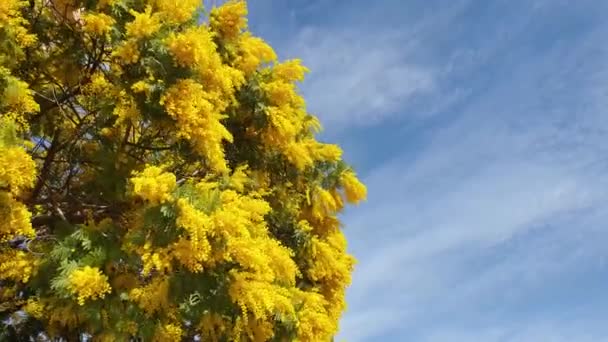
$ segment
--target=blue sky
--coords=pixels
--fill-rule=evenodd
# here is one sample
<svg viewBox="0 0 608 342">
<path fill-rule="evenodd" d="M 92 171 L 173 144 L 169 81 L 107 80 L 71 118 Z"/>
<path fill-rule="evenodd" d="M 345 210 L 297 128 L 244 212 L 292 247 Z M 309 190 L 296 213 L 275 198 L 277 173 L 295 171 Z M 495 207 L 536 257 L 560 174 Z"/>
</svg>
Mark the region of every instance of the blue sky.
<svg viewBox="0 0 608 342">
<path fill-rule="evenodd" d="M 349 308 L 342 321 L 340 337 L 351 341 L 608 341 L 608 298 L 605 294 L 608 287 L 608 84 L 608 1 L 526 0 L 380 0 L 374 1 L 318 0 L 250 0 L 250 26 L 255 33 L 270 41 L 282 58 L 300 57 L 313 70 L 301 88 L 312 112 L 318 114 L 327 129 L 321 138 L 339 143 L 368 186 L 369 201 L 344 215 L 350 251 L 360 260 L 348 293 Z"/>
</svg>

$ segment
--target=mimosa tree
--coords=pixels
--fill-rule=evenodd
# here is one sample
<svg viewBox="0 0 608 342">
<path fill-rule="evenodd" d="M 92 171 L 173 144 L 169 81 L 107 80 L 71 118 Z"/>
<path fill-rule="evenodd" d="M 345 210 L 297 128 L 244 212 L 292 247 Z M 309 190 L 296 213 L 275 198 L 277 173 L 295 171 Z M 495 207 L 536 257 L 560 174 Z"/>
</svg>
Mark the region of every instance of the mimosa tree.
<svg viewBox="0 0 608 342">
<path fill-rule="evenodd" d="M 346 203 L 358 203 L 367 193 L 351 168 L 342 159 L 339 146 L 318 142 L 319 121 L 308 112 L 296 85 L 308 71 L 298 60 L 278 61 L 272 48 L 247 30 L 246 3 L 232 0 L 205 13 L 201 0 L 4 0 L 0 1 L 0 320 L 0 340 L 23 340 L 166 341 L 192 340 L 213 341 L 328 341 L 336 333 L 353 267 L 337 215 Z"/>
</svg>

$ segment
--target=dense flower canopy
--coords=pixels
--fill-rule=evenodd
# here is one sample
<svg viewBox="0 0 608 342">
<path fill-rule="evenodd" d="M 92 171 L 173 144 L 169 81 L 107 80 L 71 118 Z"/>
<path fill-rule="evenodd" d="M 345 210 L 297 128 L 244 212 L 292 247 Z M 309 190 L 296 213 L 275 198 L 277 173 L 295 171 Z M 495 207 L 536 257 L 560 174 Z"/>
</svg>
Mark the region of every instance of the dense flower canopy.
<svg viewBox="0 0 608 342">
<path fill-rule="evenodd" d="M 156 341 L 191 340 L 196 337 L 205 341 L 266 340 L 329 341 L 336 332 L 354 262 L 347 250 L 338 215 L 346 203 L 357 203 L 366 197 L 366 190 L 350 167 L 342 161 L 340 147 L 315 140 L 320 122 L 307 112 L 296 83 L 303 80 L 307 69 L 297 60 L 279 61 L 272 48 L 247 30 L 247 7 L 243 1 L 229 1 L 206 12 L 199 0 L 1 0 L 0 5 L 0 312 L 0 340 L 32 337 L 76 340 L 85 335 L 96 341 L 126 341 L 137 338 Z"/>
</svg>

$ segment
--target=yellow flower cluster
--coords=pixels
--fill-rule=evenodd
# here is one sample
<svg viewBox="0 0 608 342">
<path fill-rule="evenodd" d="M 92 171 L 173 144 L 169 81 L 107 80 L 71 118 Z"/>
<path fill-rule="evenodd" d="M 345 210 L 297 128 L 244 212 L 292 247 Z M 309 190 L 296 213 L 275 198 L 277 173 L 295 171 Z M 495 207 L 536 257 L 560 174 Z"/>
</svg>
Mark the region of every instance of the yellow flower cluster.
<svg viewBox="0 0 608 342">
<path fill-rule="evenodd" d="M 83 89 L 86 94 L 94 95 L 100 97 L 106 96 L 109 93 L 113 93 L 113 87 L 111 83 L 110 83 L 102 72 L 95 72 L 91 77 L 90 81 Z"/>
<path fill-rule="evenodd" d="M 131 91 L 132 89 L 134 93 L 144 93 L 149 100 L 151 94 L 153 85 L 145 81 L 141 80 L 136 82 L 131 86 Z"/>
<path fill-rule="evenodd" d="M 111 292 L 111 288 L 108 282 L 108 278 L 97 268 L 87 266 L 74 270 L 68 275 L 69 287 L 70 292 L 77 297 L 79 305 L 84 305 L 85 301 L 89 299 L 99 299 L 104 298 L 106 294 Z"/>
<path fill-rule="evenodd" d="M 57 300 L 53 300 L 45 306 L 46 315 L 44 320 L 48 321 L 49 332 L 59 334 L 60 331 L 66 327 L 73 327 L 78 325 L 82 320 L 84 318 L 82 314 L 82 307 L 76 304 L 77 303 L 72 304 L 63 300 L 61 301 Z"/>
<path fill-rule="evenodd" d="M 26 47 L 30 46 L 36 42 L 36 36 L 32 34 L 28 33 L 28 31 L 25 27 L 27 21 L 22 17 L 20 12 L 21 8 L 28 6 L 29 2 L 26 0 L 2 0 L 0 3 L 0 29 L 6 30 L 10 37 L 13 37 L 21 47 Z"/>
<path fill-rule="evenodd" d="M 352 171 L 346 171 L 341 174 L 340 178 L 340 182 L 344 190 L 345 195 L 348 202 L 353 203 L 358 203 L 366 198 L 367 194 L 367 190 L 364 184 L 359 181 L 356 176 Z"/>
<path fill-rule="evenodd" d="M 266 94 L 268 98 L 271 105 L 275 106 L 280 108 L 286 106 L 290 106 L 294 108 L 301 108 L 304 106 L 304 102 L 302 98 L 297 93 L 295 89 L 295 85 L 293 83 L 280 80 L 276 80 L 263 84 L 262 87 Z"/>
<path fill-rule="evenodd" d="M 199 0 L 183 0 L 179 1 L 171 0 L 156 0 L 154 3 L 156 9 L 166 23 L 167 22 L 173 24 L 180 24 L 189 20 L 192 18 L 196 10 L 200 7 L 202 2 Z"/>
<path fill-rule="evenodd" d="M 6 250 L 4 251 L 0 251 L 0 280 L 10 280 L 16 282 L 27 283 L 32 275 L 36 272 L 38 261 L 32 254 L 19 250 Z"/>
<path fill-rule="evenodd" d="M 29 88 L 27 83 L 11 76 L 7 76 L 6 81 L 7 83 L 1 98 L 0 105 L 0 114 L 2 114 L 4 120 L 9 120 L 13 121 L 23 129 L 27 128 L 26 114 L 33 113 L 39 111 L 39 106 L 35 101 L 33 97 L 33 93 Z M 0 77 L 7 72 L 0 67 Z"/>
<path fill-rule="evenodd" d="M 9 24 L 9 20 L 18 15 L 19 15 L 19 9 L 27 5 L 27 1 L 21 0 L 7 0 L 0 3 L 0 25 L 4 26 Z"/>
<path fill-rule="evenodd" d="M 256 239 L 248 238 L 230 238 L 227 242 L 228 256 L 229 260 L 237 262 L 242 268 L 256 275 L 257 279 L 271 283 L 276 282 L 286 285 L 291 286 L 295 285 L 295 276 L 299 272 L 291 257 L 292 252 L 288 249 L 281 246 L 276 240 L 265 237 Z"/>
<path fill-rule="evenodd" d="M 303 98 L 297 93 L 294 81 L 303 79 L 305 68 L 296 61 L 276 66 L 280 74 L 274 76 L 274 80 L 261 84 L 270 105 L 266 110 L 267 116 L 270 124 L 263 135 L 264 143 L 270 148 L 280 150 L 290 162 L 300 170 L 310 167 L 317 161 L 329 161 L 334 162 L 340 160 L 342 152 L 340 148 L 336 145 L 320 143 L 313 138 L 312 134 L 321 127 L 317 121 L 306 113 Z"/>
<path fill-rule="evenodd" d="M 143 254 L 141 255 L 142 263 L 143 263 L 142 274 L 147 275 L 154 269 L 160 272 L 165 273 L 171 270 L 171 259 L 169 255 L 169 251 L 161 249 L 150 250 L 152 249 L 150 243 L 146 243 L 143 247 Z"/>
<path fill-rule="evenodd" d="M 0 191 L 0 216 L 2 219 L 0 222 L 0 242 L 4 242 L 12 239 L 18 236 L 32 237 L 36 234 L 31 225 L 31 214 L 24 204 L 14 199 L 12 195 L 6 192 Z"/>
<path fill-rule="evenodd" d="M 225 319 L 219 314 L 215 313 L 205 312 L 202 316 L 198 325 L 199 330 L 203 341 L 219 341 L 222 336 L 226 335 L 231 328 L 230 326 L 230 322 Z"/>
<path fill-rule="evenodd" d="M 196 27 L 188 29 L 184 32 L 170 35 L 167 40 L 167 46 L 170 52 L 174 57 L 176 64 L 183 67 L 190 67 L 202 69 L 208 68 L 212 66 L 215 67 L 219 64 L 219 57 L 216 52 L 216 46 L 213 42 L 211 33 L 204 27 Z"/>
<path fill-rule="evenodd" d="M 27 303 L 26 304 L 23 308 L 24 311 L 30 316 L 37 319 L 41 319 L 45 313 L 44 306 L 41 302 L 35 299 L 28 299 Z"/>
<path fill-rule="evenodd" d="M 298 59 L 293 59 L 278 64 L 273 67 L 273 76 L 277 79 L 282 80 L 286 82 L 303 81 L 305 75 L 310 70 L 301 64 L 302 61 Z"/>
<path fill-rule="evenodd" d="M 249 313 L 256 319 L 264 320 L 276 314 L 280 314 L 286 317 L 295 317 L 295 310 L 291 299 L 292 293 L 288 288 L 279 286 L 265 281 L 258 280 L 256 275 L 248 272 L 231 272 L 232 280 L 229 290 L 229 294 L 232 299 L 241 309 L 242 313 L 242 317 L 248 317 Z"/>
<path fill-rule="evenodd" d="M 168 300 L 169 290 L 169 280 L 167 276 L 154 277 L 151 282 L 147 285 L 133 289 L 129 292 L 129 297 L 132 301 L 136 302 L 141 309 L 145 311 L 147 315 L 152 315 L 159 311 L 167 310 L 169 306 Z"/>
<path fill-rule="evenodd" d="M 277 145 L 282 147 L 284 153 L 288 160 L 300 170 L 304 170 L 305 168 L 313 165 L 315 161 L 330 161 L 334 162 L 340 160 L 343 151 L 337 145 L 320 143 L 311 138 L 305 138 L 297 140 L 288 141 L 289 136 L 292 132 L 296 132 L 292 122 L 287 121 L 280 110 L 278 113 L 269 109 L 271 122 L 275 125 L 275 130 L 270 129 L 269 141 L 280 141 L 278 142 L 289 141 L 281 145 Z"/>
<path fill-rule="evenodd" d="M 298 312 L 297 334 L 300 341 L 330 341 L 332 337 L 338 329 L 338 317 L 336 317 L 328 309 L 331 305 L 322 294 L 308 291 L 296 291 L 295 301 L 301 308 Z"/>
<path fill-rule="evenodd" d="M 205 87 L 205 91 L 209 93 L 206 98 L 215 104 L 219 111 L 223 110 L 229 103 L 233 96 L 234 90 L 240 86 L 244 81 L 243 75 L 240 71 L 229 66 L 223 63 L 220 56 L 217 51 L 217 47 L 213 41 L 212 33 L 205 27 L 201 26 L 188 29 L 183 32 L 172 34 L 166 39 L 166 44 L 177 65 L 190 68 L 197 73 Z"/>
<path fill-rule="evenodd" d="M 161 104 L 163 104 L 168 114 L 176 120 L 180 136 L 192 141 L 195 147 L 207 160 L 211 169 L 221 173 L 226 172 L 227 170 L 222 143 L 223 140 L 232 141 L 232 136 L 228 130 L 222 125 L 220 121 L 223 117 L 216 106 L 210 100 L 210 94 L 206 92 L 201 84 L 191 79 L 186 79 L 179 81 L 168 90 L 161 99 Z"/>
<path fill-rule="evenodd" d="M 28 84 L 16 78 L 9 77 L 2 99 L 2 106 L 13 110 L 17 110 L 23 113 L 30 112 L 34 112 L 39 110 L 38 104 L 34 101 L 32 92 L 29 88 Z"/>
<path fill-rule="evenodd" d="M 139 60 L 140 54 L 138 45 L 138 41 L 134 39 L 130 39 L 125 41 L 114 50 L 113 56 L 120 58 L 121 61 L 126 64 L 131 64 L 135 63 Z"/>
<path fill-rule="evenodd" d="M 158 15 L 152 13 L 152 6 L 147 6 L 144 12 L 138 12 L 131 9 L 130 13 L 134 18 L 133 20 L 125 25 L 126 33 L 127 38 L 140 39 L 147 38 L 153 35 L 160 29 L 161 25 L 160 19 Z"/>
<path fill-rule="evenodd" d="M 181 239 L 173 245 L 173 254 L 178 261 L 192 272 L 198 272 L 202 271 L 204 263 L 207 261 L 211 252 L 211 246 L 208 239 L 208 235 L 212 235 L 212 220 L 207 214 L 194 208 L 186 199 L 179 199 L 177 203 L 179 215 L 176 222 L 178 226 L 185 230 L 186 234 L 184 238 Z"/>
<path fill-rule="evenodd" d="M 153 205 L 157 205 L 173 199 L 171 194 L 174 190 L 176 185 L 176 177 L 172 173 L 166 172 L 161 168 L 156 166 L 148 166 L 142 171 L 136 174 L 130 179 L 133 186 L 133 194 L 147 201 Z"/>
<path fill-rule="evenodd" d="M 328 216 L 332 215 L 341 209 L 342 204 L 341 199 L 335 192 L 333 193 L 321 187 L 317 186 L 314 190 L 314 196 L 312 202 L 312 210 L 313 216 L 317 219 L 322 219 Z"/>
<path fill-rule="evenodd" d="M 221 6 L 212 9 L 210 15 L 210 27 L 223 38 L 230 40 L 235 39 L 247 26 L 247 21 L 246 17 L 247 13 L 247 7 L 245 1 L 231 0 Z"/>
<path fill-rule="evenodd" d="M 114 125 L 116 127 L 121 126 L 126 123 L 133 122 L 138 119 L 139 119 L 141 115 L 136 102 L 131 96 L 127 95 L 125 91 L 119 93 L 117 102 L 113 112 L 113 114 L 117 116 L 117 119 Z"/>
<path fill-rule="evenodd" d="M 238 55 L 235 60 L 235 66 L 246 75 L 250 75 L 254 73 L 262 63 L 269 63 L 277 60 L 277 56 L 271 46 L 266 43 L 263 39 L 253 36 L 248 32 L 240 36 L 238 47 Z"/>
<path fill-rule="evenodd" d="M 250 193 L 246 196 L 239 195 L 236 191 L 230 190 L 226 190 L 221 193 L 221 208 L 213 213 L 214 221 L 216 227 L 221 230 L 224 236 L 232 236 L 237 237 L 242 236 L 249 237 L 262 237 L 267 235 L 267 228 L 264 219 L 264 217 L 271 209 L 268 203 L 262 199 L 257 198 L 256 193 Z"/>
<path fill-rule="evenodd" d="M 36 164 L 23 148 L 16 146 L 4 147 L 0 141 L 0 165 L 3 165 L 0 169 L 0 188 L 7 188 L 13 195 L 18 195 L 33 185 L 35 178 L 36 168 Z"/>
<path fill-rule="evenodd" d="M 314 236 L 311 241 L 312 257 L 312 266 L 308 269 L 308 274 L 312 280 L 322 282 L 336 288 L 342 284 L 349 284 L 351 280 L 351 274 L 354 264 L 354 258 L 346 253 L 346 241 L 341 231 L 337 230 L 330 233 L 326 238 L 322 240 Z"/>
<path fill-rule="evenodd" d="M 102 13 L 88 13 L 83 16 L 84 26 L 83 28 L 86 33 L 97 36 L 102 36 L 110 32 L 115 21 L 112 17 L 106 14 Z"/>
<path fill-rule="evenodd" d="M 232 341 L 240 341 L 246 339 L 246 340 L 260 342 L 273 340 L 274 335 L 274 329 L 272 321 L 261 319 L 256 319 L 250 315 L 248 316 L 241 316 L 237 317 L 232 327 L 232 332 L 229 336 Z M 219 341 L 215 339 L 214 342 Z"/>
<path fill-rule="evenodd" d="M 3 137 L 0 136 L 0 218 L 0 243 L 10 240 L 18 236 L 31 237 L 35 236 L 36 234 L 31 225 L 31 214 L 26 205 L 20 202 L 19 197 L 33 185 L 36 173 L 36 165 L 29 154 L 21 146 L 11 146 L 12 141 L 3 141 Z M 7 131 L 7 132 L 14 131 L 15 126 L 7 126 L 12 122 L 5 118 L 0 121 L 0 129 Z M 24 270 L 24 278 L 28 277 L 32 270 Z"/>
<path fill-rule="evenodd" d="M 164 324 L 166 325 L 159 326 L 156 331 L 155 335 L 152 341 L 157 342 L 168 342 L 181 341 L 183 334 L 183 330 L 179 325 L 175 324 Z"/>
<path fill-rule="evenodd" d="M 248 173 L 247 175 L 247 171 L 248 165 L 243 165 L 236 168 L 233 173 L 230 177 L 228 181 L 230 187 L 236 191 L 241 193 L 245 190 L 245 186 L 250 183 L 250 179 Z"/>
</svg>

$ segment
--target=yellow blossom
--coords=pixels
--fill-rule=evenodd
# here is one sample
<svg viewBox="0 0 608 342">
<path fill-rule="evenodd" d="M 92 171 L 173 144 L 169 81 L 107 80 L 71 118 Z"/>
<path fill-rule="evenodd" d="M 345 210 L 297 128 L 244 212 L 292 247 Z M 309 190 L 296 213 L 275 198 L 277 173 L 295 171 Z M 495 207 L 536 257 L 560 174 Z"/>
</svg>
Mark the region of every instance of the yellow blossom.
<svg viewBox="0 0 608 342">
<path fill-rule="evenodd" d="M 338 204 L 335 199 L 329 191 L 320 187 L 316 187 L 314 192 L 313 207 L 313 215 L 317 218 L 321 218 L 334 213 L 338 210 Z"/>
<path fill-rule="evenodd" d="M 103 13 L 88 13 L 83 16 L 84 24 L 84 31 L 92 35 L 96 35 L 101 36 L 106 34 L 110 32 L 115 22 L 112 17 Z"/>
<path fill-rule="evenodd" d="M 354 262 L 354 258 L 345 253 L 346 247 L 346 243 L 343 234 L 339 231 L 335 231 L 328 234 L 327 240 L 322 240 L 314 236 L 311 241 L 312 265 L 308 272 L 311 279 L 317 281 L 324 282 L 333 286 L 337 286 L 350 283 L 351 279 L 350 275 L 353 269 Z"/>
<path fill-rule="evenodd" d="M 218 57 L 216 53 L 216 46 L 209 31 L 204 27 L 197 27 L 178 34 L 172 34 L 167 40 L 167 46 L 170 52 L 174 57 L 177 65 L 204 68 L 210 67 L 218 62 Z"/>
<path fill-rule="evenodd" d="M 33 186 L 36 173 L 36 165 L 28 153 L 23 148 L 16 146 L 6 147 L 0 145 L 0 168 L 0 188 L 5 188 L 14 194 L 18 195 L 25 190 Z"/>
<path fill-rule="evenodd" d="M 156 33 L 160 29 L 161 25 L 158 15 L 152 14 L 152 6 L 147 6 L 144 12 L 137 12 L 133 10 L 130 10 L 131 15 L 135 18 L 130 22 L 125 25 L 126 33 L 128 38 L 140 39 L 149 37 Z"/>
<path fill-rule="evenodd" d="M 140 308 L 146 312 L 146 314 L 151 315 L 161 310 L 167 310 L 168 306 L 169 282 L 167 277 L 163 276 L 154 278 L 148 285 L 131 290 L 129 294 L 130 299 L 137 303 Z"/>
<path fill-rule="evenodd" d="M 84 88 L 85 93 L 101 97 L 104 97 L 110 95 L 114 92 L 114 87 L 109 81 L 103 73 L 98 71 L 93 74 L 90 81 Z"/>
<path fill-rule="evenodd" d="M 320 293 L 307 291 L 296 291 L 296 303 L 300 304 L 301 308 L 298 312 L 297 336 L 299 341 L 326 341 L 331 340 L 332 336 L 337 332 L 338 328 L 337 322 L 326 309 L 330 304 Z"/>
<path fill-rule="evenodd" d="M 315 160 L 336 162 L 340 160 L 342 156 L 342 150 L 339 146 L 334 144 L 312 143 L 310 147 L 311 154 Z"/>
<path fill-rule="evenodd" d="M 171 193 L 174 189 L 176 185 L 176 177 L 172 173 L 164 172 L 162 168 L 155 166 L 147 166 L 143 171 L 136 173 L 134 177 L 130 178 L 133 185 L 133 193 L 138 196 L 147 201 L 153 205 L 157 205 L 172 199 Z"/>
<path fill-rule="evenodd" d="M 21 114 L 37 112 L 39 110 L 39 106 L 35 101 L 33 97 L 33 93 L 29 88 L 27 83 L 9 76 L 7 84 L 2 95 L 2 100 L 0 103 L 0 108 L 4 108 L 5 111 L 13 111 Z"/>
<path fill-rule="evenodd" d="M 365 186 L 358 180 L 355 174 L 351 171 L 346 171 L 341 174 L 340 178 L 340 182 L 344 189 L 345 195 L 348 202 L 353 203 L 357 203 L 365 199 L 367 195 L 367 190 Z"/>
<path fill-rule="evenodd" d="M 249 178 L 246 172 L 248 166 L 244 165 L 237 168 L 233 173 L 230 178 L 230 179 L 229 183 L 232 188 L 239 192 L 243 192 L 246 184 L 247 183 L 249 182 Z"/>
<path fill-rule="evenodd" d="M 0 3 L 0 25 L 4 25 L 8 24 L 10 18 L 19 15 L 19 9 L 27 5 L 27 1 L 23 0 L 5 0 Z"/>
<path fill-rule="evenodd" d="M 278 79 L 289 82 L 298 81 L 303 81 L 305 73 L 309 72 L 309 69 L 305 67 L 301 64 L 301 60 L 297 59 L 293 59 L 279 64 L 273 67 L 273 76 Z"/>
<path fill-rule="evenodd" d="M 150 97 L 153 89 L 153 85 L 145 81 L 141 80 L 136 82 L 131 86 L 131 91 L 132 89 L 134 93 L 144 93 L 148 99 Z"/>
<path fill-rule="evenodd" d="M 201 316 L 199 324 L 199 328 L 201 335 L 203 341 L 218 341 L 230 330 L 231 326 L 230 322 L 219 314 L 215 313 L 206 312 Z"/>
<path fill-rule="evenodd" d="M 198 9 L 202 2 L 199 0 L 182 0 L 178 1 L 172 0 L 154 0 L 155 7 L 159 13 L 164 19 L 166 21 L 173 24 L 180 24 L 187 21 L 191 19 L 196 10 Z"/>
<path fill-rule="evenodd" d="M 245 1 L 238 1 L 230 0 L 221 6 L 212 9 L 210 15 L 210 25 L 212 29 L 220 34 L 223 38 L 230 39 L 236 38 L 247 25 L 247 21 L 246 17 L 247 13 L 247 7 Z"/>
<path fill-rule="evenodd" d="M 22 203 L 14 199 L 13 196 L 6 192 L 0 191 L 0 217 L 3 217 L 0 221 L 0 242 L 4 242 L 12 239 L 18 236 L 33 237 L 36 235 L 31 225 L 31 214 L 26 206 Z"/>
<path fill-rule="evenodd" d="M 172 252 L 171 256 L 173 257 L 189 270 L 194 273 L 203 272 L 203 267 L 210 257 L 211 247 L 206 237 L 203 237 L 196 240 L 181 239 L 173 244 L 171 247 Z"/>
<path fill-rule="evenodd" d="M 231 272 L 232 280 L 229 290 L 230 297 L 234 303 L 240 307 L 244 317 L 250 312 L 255 319 L 264 319 L 275 314 L 280 314 L 289 317 L 295 316 L 295 310 L 291 298 L 291 292 L 286 288 L 263 281 L 258 280 L 254 274 L 243 272 Z"/>
<path fill-rule="evenodd" d="M 299 170 L 303 170 L 307 167 L 311 166 L 314 162 L 311 156 L 307 145 L 300 142 L 291 142 L 282 148 L 288 160 L 296 166 Z"/>
<path fill-rule="evenodd" d="M 44 305 L 39 301 L 35 299 L 29 299 L 26 304 L 23 308 L 24 311 L 30 316 L 37 319 L 41 319 L 43 317 L 44 313 Z"/>
<path fill-rule="evenodd" d="M 0 280 L 11 280 L 15 282 L 27 283 L 32 275 L 37 271 L 38 261 L 32 254 L 19 250 L 6 250 L 4 251 L 0 251 Z"/>
<path fill-rule="evenodd" d="M 175 324 L 165 324 L 157 328 L 156 332 L 152 341 L 157 342 L 169 342 L 180 341 L 182 337 L 183 333 L 182 329 L 179 325 Z"/>
<path fill-rule="evenodd" d="M 120 126 L 124 123 L 126 123 L 137 120 L 140 116 L 140 112 L 136 102 L 132 97 L 128 95 L 124 91 L 119 94 L 119 98 L 114 109 L 113 114 L 118 117 L 115 123 L 115 126 Z"/>
<path fill-rule="evenodd" d="M 112 55 L 119 58 L 126 64 L 131 64 L 136 63 L 139 59 L 140 54 L 139 51 L 138 44 L 137 40 L 129 39 L 118 46 Z"/>
<path fill-rule="evenodd" d="M 213 104 L 218 111 L 222 111 L 232 102 L 234 102 L 234 91 L 244 83 L 244 76 L 242 72 L 228 65 L 222 63 L 222 59 L 217 51 L 217 47 L 213 41 L 212 35 L 206 27 L 202 26 L 188 29 L 183 32 L 171 34 L 165 42 L 170 53 L 173 57 L 176 65 L 191 68 L 199 77 L 201 81 L 205 86 L 205 95 L 206 100 Z"/>
<path fill-rule="evenodd" d="M 142 274 L 147 275 L 154 269 L 162 273 L 168 273 L 171 269 L 171 258 L 168 250 L 159 249 L 151 250 L 149 241 L 143 246 L 143 252 L 141 256 L 143 266 L 142 270 Z"/>
<path fill-rule="evenodd" d="M 27 7 L 30 3 L 26 0 L 2 0 L 0 3 L 0 29 L 4 29 L 8 35 L 9 38 L 13 37 L 20 47 L 24 48 L 32 45 L 37 40 L 35 35 L 28 33 L 28 30 L 24 26 L 28 23 L 21 15 L 20 11 L 23 7 Z"/>
<path fill-rule="evenodd" d="M 266 94 L 269 100 L 270 104 L 274 106 L 281 107 L 287 105 L 295 107 L 299 107 L 304 105 L 303 99 L 297 94 L 295 86 L 293 83 L 286 82 L 281 80 L 277 80 L 263 84 L 262 87 Z"/>
<path fill-rule="evenodd" d="M 79 305 L 84 305 L 85 301 L 89 299 L 95 300 L 104 298 L 106 294 L 111 292 L 111 288 L 108 282 L 108 279 L 98 268 L 86 266 L 75 270 L 68 275 L 69 287 L 70 292 L 77 297 Z"/>
<path fill-rule="evenodd" d="M 253 36 L 249 33 L 246 33 L 240 36 L 238 46 L 239 54 L 235 61 L 235 65 L 247 75 L 249 75 L 256 71 L 259 66 L 264 63 L 269 63 L 277 59 L 276 53 L 274 51 L 265 41 L 258 37 Z"/>
<path fill-rule="evenodd" d="M 193 142 L 195 148 L 207 158 L 210 167 L 217 172 L 225 172 L 227 169 L 222 143 L 225 140 L 232 141 L 232 136 L 226 128 L 222 125 L 220 121 L 223 117 L 209 99 L 210 95 L 206 92 L 201 84 L 189 79 L 179 81 L 174 85 L 162 96 L 161 101 L 169 115 L 177 121 L 177 127 L 179 131 L 179 135 Z"/>
</svg>

